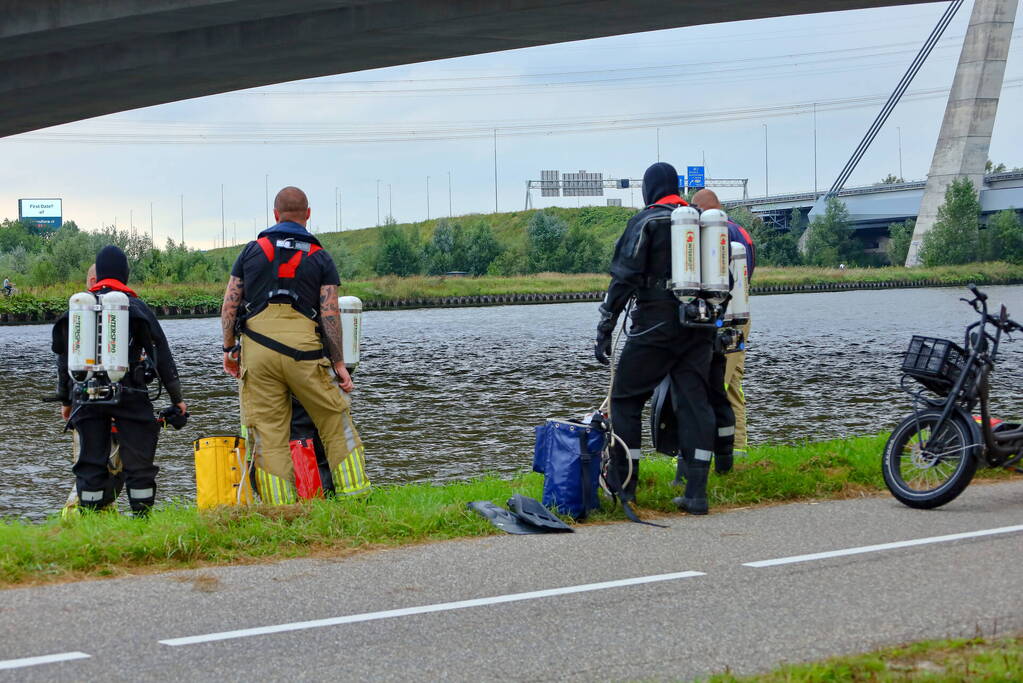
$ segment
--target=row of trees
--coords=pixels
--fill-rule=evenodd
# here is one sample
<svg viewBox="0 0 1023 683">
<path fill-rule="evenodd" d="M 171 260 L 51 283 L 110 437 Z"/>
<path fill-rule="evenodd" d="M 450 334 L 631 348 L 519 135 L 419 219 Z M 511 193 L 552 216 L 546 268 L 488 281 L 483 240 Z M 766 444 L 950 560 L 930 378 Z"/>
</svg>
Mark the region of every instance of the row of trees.
<svg viewBox="0 0 1023 683">
<path fill-rule="evenodd" d="M 944 204 L 939 208 L 935 224 L 925 236 L 921 248 L 920 257 L 925 266 L 962 264 L 974 262 L 999 260 L 1018 264 L 1023 263 L 1023 225 L 1017 212 L 1011 208 L 991 216 L 983 230 L 980 223 L 981 207 L 977 191 L 972 182 L 967 178 L 960 178 L 952 182 L 946 191 Z M 893 225 L 892 250 L 899 249 L 892 257 L 902 256 L 904 262 L 912 234 L 912 225 L 897 227 Z"/>
<path fill-rule="evenodd" d="M 855 237 L 847 209 L 843 203 L 835 199 L 828 201 L 824 215 L 816 217 L 808 224 L 799 208 L 793 210 L 789 220 L 789 228 L 786 232 L 766 225 L 762 219 L 743 207 L 733 209 L 729 212 L 732 219 L 748 229 L 756 247 L 758 264 L 766 266 L 807 266 L 833 267 L 843 264 L 851 266 L 878 266 L 884 264 L 885 258 L 879 255 L 865 253 L 863 241 Z M 805 241 L 804 248 L 800 248 L 800 241 Z"/>
<path fill-rule="evenodd" d="M 438 220 L 431 235 L 420 232 L 422 225 L 399 226 L 391 219 L 375 233 L 375 244 L 366 244 L 358 255 L 338 236 L 324 240 L 344 280 L 381 275 L 439 275 L 457 270 L 472 275 L 516 275 L 544 272 L 599 273 L 608 271 L 614 243 L 625 215 L 594 206 L 569 215 L 572 225 L 554 212 L 540 211 L 530 214 L 526 228 L 504 229 L 501 240 L 485 216 Z M 0 277 L 11 277 L 18 285 L 41 286 L 82 280 L 97 251 L 106 244 L 117 244 L 128 254 L 134 283 L 205 283 L 225 281 L 234 257 L 228 253 L 192 250 L 169 239 L 162 249 L 155 249 L 148 235 L 108 227 L 96 232 L 83 231 L 70 221 L 54 232 L 25 223 L 6 220 L 0 223 Z M 834 199 L 827 203 L 826 211 L 809 223 L 797 208 L 791 214 L 788 232 L 773 228 L 743 207 L 731 209 L 730 216 L 750 231 L 756 245 L 760 266 L 872 266 L 904 263 L 915 225 L 914 221 L 892 224 L 886 254 L 865 254 L 863 242 L 856 238 L 844 203 Z M 936 223 L 923 242 L 921 256 L 927 266 L 995 260 L 1023 263 L 1023 227 L 1015 210 L 1004 211 L 990 218 L 986 226 L 981 226 L 978 193 L 968 179 L 962 179 L 950 184 Z"/>
<path fill-rule="evenodd" d="M 793 209 L 787 232 L 768 227 L 760 218 L 741 208 L 731 210 L 731 217 L 748 228 L 757 247 L 758 261 L 761 265 L 776 266 L 805 265 L 831 267 L 841 264 L 861 266 L 900 265 L 905 263 L 916 223 L 913 219 L 889 225 L 890 240 L 886 246 L 885 254 L 865 253 L 863 241 L 855 237 L 846 206 L 836 198 L 827 203 L 825 213 L 808 224 L 799 209 Z M 980 224 L 981 208 L 977 191 L 969 179 L 963 178 L 952 183 L 946 191 L 945 202 L 939 209 L 936 223 L 924 238 L 920 255 L 924 266 L 952 265 L 995 260 L 1023 264 L 1023 226 L 1018 213 L 1010 208 L 990 217 L 985 227 Z M 802 251 L 799 244 L 802 239 L 804 243 Z"/>
<path fill-rule="evenodd" d="M 544 272 L 587 273 L 608 271 L 612 245 L 603 243 L 581 224 L 570 227 L 563 219 L 540 210 L 531 217 L 521 240 L 506 244 L 500 243 L 489 224 L 481 218 L 472 219 L 467 226 L 456 220 L 439 220 L 431 238 L 423 244 L 416 226 L 399 227 L 391 220 L 379 230 L 373 271 L 379 275 L 439 275 L 450 272 L 464 272 L 471 275 L 514 275 Z"/>
<path fill-rule="evenodd" d="M 71 220 L 55 231 L 42 229 L 26 222 L 5 220 L 0 225 L 0 275 L 13 279 L 18 285 L 42 286 L 83 280 L 99 249 L 112 243 L 123 249 L 128 257 L 133 282 L 199 283 L 224 280 L 230 265 L 225 258 L 186 248 L 170 239 L 163 249 L 154 249 L 150 236 L 110 227 L 94 232 L 83 231 Z"/>
</svg>

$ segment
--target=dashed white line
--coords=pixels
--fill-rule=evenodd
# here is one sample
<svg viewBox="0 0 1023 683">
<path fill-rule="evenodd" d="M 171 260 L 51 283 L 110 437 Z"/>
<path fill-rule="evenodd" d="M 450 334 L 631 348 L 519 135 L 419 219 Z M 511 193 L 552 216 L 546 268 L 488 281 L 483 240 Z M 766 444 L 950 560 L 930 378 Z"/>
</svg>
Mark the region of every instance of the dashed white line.
<svg viewBox="0 0 1023 683">
<path fill-rule="evenodd" d="M 819 560 L 837 557 L 888 550 L 974 538 L 1018 532 L 1023 531 L 1023 525 L 1016 525 L 990 529 L 931 537 L 844 549 L 744 563 L 743 566 L 759 568 Z"/>
<path fill-rule="evenodd" d="M 5 660 L 0 660 L 0 670 L 16 669 L 31 666 L 90 658 L 90 655 L 82 652 L 69 652 L 49 655 Z"/>
<path fill-rule="evenodd" d="M 171 646 L 181 646 L 216 641 L 248 637 L 376 620 L 463 609 L 474 607 L 529 600 L 629 586 L 703 576 L 704 572 L 687 571 L 674 573 L 646 576 L 596 583 L 451 602 L 336 617 L 309 621 L 297 622 L 163 640 L 158 642 Z"/>
</svg>

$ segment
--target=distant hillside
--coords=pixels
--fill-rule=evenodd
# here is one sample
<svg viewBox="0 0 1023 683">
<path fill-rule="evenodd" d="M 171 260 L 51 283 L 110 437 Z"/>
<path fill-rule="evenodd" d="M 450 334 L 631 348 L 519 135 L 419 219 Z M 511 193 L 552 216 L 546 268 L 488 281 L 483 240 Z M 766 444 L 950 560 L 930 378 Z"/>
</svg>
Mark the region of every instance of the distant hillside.
<svg viewBox="0 0 1023 683">
<path fill-rule="evenodd" d="M 472 214 L 448 218 L 444 217 L 421 222 L 396 224 L 398 228 L 411 234 L 416 233 L 421 244 L 426 244 L 431 240 L 438 223 L 446 221 L 453 225 L 460 225 L 468 231 L 482 222 L 488 224 L 499 242 L 504 249 L 524 247 L 527 227 L 532 216 L 542 210 L 530 210 L 491 214 Z M 574 208 L 551 208 L 541 209 L 547 214 L 562 219 L 570 229 L 581 229 L 608 254 L 614 242 L 622 232 L 627 221 L 637 210 L 630 207 L 591 207 Z M 347 251 L 366 269 L 374 262 L 380 226 L 356 230 L 317 233 L 317 237 L 325 247 L 332 252 Z M 227 256 L 232 259 L 240 252 L 241 246 L 210 250 L 210 254 Z"/>
</svg>

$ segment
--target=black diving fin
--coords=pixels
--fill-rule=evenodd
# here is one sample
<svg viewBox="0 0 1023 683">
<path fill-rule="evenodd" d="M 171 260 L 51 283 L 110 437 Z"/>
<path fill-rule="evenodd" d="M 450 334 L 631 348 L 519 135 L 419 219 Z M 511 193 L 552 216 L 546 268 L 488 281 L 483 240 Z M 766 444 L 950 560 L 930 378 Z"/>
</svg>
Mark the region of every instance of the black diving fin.
<svg viewBox="0 0 1023 683">
<path fill-rule="evenodd" d="M 507 502 L 508 506 L 517 517 L 549 532 L 573 532 L 573 529 L 536 500 L 519 494 L 514 494 Z"/>
<path fill-rule="evenodd" d="M 537 500 L 516 494 L 507 502 L 511 510 L 505 509 L 489 501 L 476 501 L 468 503 L 467 507 L 475 511 L 490 521 L 496 527 L 510 534 L 532 534 L 573 532 L 572 528 L 554 515 Z"/>
</svg>

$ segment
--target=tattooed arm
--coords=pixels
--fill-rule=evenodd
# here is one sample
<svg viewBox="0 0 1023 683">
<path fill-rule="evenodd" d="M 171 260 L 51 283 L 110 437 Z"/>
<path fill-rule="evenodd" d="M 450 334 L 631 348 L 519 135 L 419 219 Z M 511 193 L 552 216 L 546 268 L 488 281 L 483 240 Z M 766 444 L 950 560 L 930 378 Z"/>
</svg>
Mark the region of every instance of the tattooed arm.
<svg viewBox="0 0 1023 683">
<path fill-rule="evenodd" d="M 344 362 L 342 342 L 342 335 L 336 285 L 322 285 L 320 289 L 320 323 L 326 351 L 334 366 L 341 388 L 346 392 L 351 392 L 353 384 Z"/>
<path fill-rule="evenodd" d="M 221 318 L 223 337 L 223 347 L 234 346 L 236 342 L 235 327 L 238 311 L 243 295 L 243 283 L 241 279 L 235 276 L 231 276 L 224 295 L 221 313 Z"/>
<path fill-rule="evenodd" d="M 243 281 L 236 276 L 231 275 L 226 289 L 222 306 L 221 317 L 224 348 L 233 347 L 236 343 L 235 326 L 243 294 Z M 223 366 L 226 372 L 235 377 L 239 377 L 240 372 L 238 352 L 225 352 Z"/>
<path fill-rule="evenodd" d="M 320 320 L 325 345 L 329 358 L 334 362 L 343 362 L 342 337 L 336 285 L 323 285 L 320 289 Z"/>
</svg>

